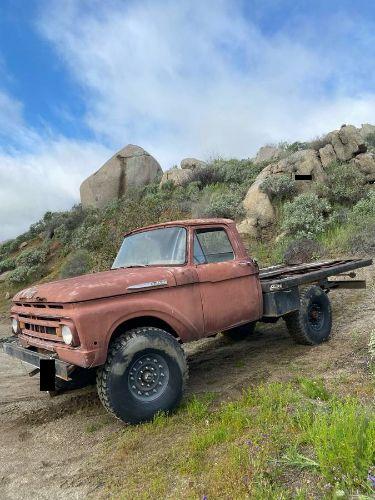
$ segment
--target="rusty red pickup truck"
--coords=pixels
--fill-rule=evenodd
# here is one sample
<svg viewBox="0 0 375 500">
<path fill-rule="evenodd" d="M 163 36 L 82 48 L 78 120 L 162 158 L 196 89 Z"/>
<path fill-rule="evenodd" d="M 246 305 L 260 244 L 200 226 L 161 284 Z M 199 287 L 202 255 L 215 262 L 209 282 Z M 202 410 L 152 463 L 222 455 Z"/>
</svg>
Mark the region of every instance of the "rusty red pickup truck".
<svg viewBox="0 0 375 500">
<path fill-rule="evenodd" d="M 169 222 L 138 229 L 126 235 L 111 270 L 33 286 L 18 293 L 13 299 L 11 318 L 14 337 L 3 345 L 5 353 L 33 366 L 35 373 L 42 365 L 41 360 L 53 360 L 56 382 L 59 386 L 81 380 L 87 372 L 95 372 L 98 394 L 105 408 L 112 414 L 127 423 L 136 423 L 151 419 L 159 411 L 169 412 L 178 405 L 182 397 L 188 371 L 182 344 L 222 332 L 233 340 L 242 340 L 251 335 L 257 321 L 275 322 L 282 318 L 294 340 L 301 344 L 316 345 L 328 340 L 331 332 L 332 316 L 328 292 L 335 289 L 364 287 L 366 282 L 354 280 L 354 270 L 372 264 L 370 259 L 354 259 L 320 262 L 291 266 L 275 266 L 259 270 L 256 260 L 249 256 L 232 219 L 201 219 Z"/>
</svg>

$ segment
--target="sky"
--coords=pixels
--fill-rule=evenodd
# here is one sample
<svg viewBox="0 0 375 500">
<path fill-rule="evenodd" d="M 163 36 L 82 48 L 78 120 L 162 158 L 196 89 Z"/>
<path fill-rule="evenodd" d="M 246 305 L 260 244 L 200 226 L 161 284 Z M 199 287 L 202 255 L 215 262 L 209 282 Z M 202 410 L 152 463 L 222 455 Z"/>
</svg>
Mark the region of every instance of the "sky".
<svg viewBox="0 0 375 500">
<path fill-rule="evenodd" d="M 119 149 L 129 143 L 140 145 L 156 158 L 165 171 L 186 156 L 208 159 L 216 156 L 246 158 L 254 156 L 261 145 L 283 141 L 308 140 L 348 123 L 358 125 L 375 122 L 375 1 L 369 0 L 146 0 L 0 0 L 0 241 L 17 236 L 46 212 L 67 209 L 79 201 L 79 184 Z"/>
</svg>

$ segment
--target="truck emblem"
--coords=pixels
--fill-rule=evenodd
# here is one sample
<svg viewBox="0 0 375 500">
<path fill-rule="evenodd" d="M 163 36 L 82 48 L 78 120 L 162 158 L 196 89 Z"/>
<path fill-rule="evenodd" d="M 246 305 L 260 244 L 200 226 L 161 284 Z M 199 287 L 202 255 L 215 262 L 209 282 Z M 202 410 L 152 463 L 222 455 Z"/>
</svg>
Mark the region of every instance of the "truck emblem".
<svg viewBox="0 0 375 500">
<path fill-rule="evenodd" d="M 274 284 L 271 284 L 270 287 L 270 291 L 278 290 L 282 289 L 282 284 L 278 283 Z"/>
<path fill-rule="evenodd" d="M 159 281 L 146 282 L 129 286 L 128 285 L 127 290 L 135 290 L 140 289 L 153 287 L 166 285 L 168 284 L 167 280 L 157 280 Z"/>
</svg>

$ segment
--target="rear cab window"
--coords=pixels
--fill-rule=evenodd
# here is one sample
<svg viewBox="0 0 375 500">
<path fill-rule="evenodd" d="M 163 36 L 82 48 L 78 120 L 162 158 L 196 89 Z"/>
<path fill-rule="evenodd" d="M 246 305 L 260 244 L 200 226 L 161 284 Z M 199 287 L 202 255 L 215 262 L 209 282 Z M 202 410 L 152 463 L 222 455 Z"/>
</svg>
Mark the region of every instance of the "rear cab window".
<svg viewBox="0 0 375 500">
<path fill-rule="evenodd" d="M 196 229 L 194 232 L 193 261 L 194 264 L 203 264 L 229 261 L 235 259 L 234 251 L 227 234 L 226 229 L 219 227 L 215 228 Z"/>
</svg>

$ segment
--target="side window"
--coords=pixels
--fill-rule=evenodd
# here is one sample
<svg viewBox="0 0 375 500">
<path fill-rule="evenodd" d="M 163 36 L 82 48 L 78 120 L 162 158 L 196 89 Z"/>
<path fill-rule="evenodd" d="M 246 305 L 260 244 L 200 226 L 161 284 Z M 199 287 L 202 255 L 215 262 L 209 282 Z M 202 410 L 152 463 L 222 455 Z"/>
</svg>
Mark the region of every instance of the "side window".
<svg viewBox="0 0 375 500">
<path fill-rule="evenodd" d="M 220 228 L 215 228 L 213 229 L 196 229 L 194 236 L 194 263 L 197 264 L 220 262 L 226 261 L 234 259 L 234 252 L 225 230 Z"/>
</svg>

